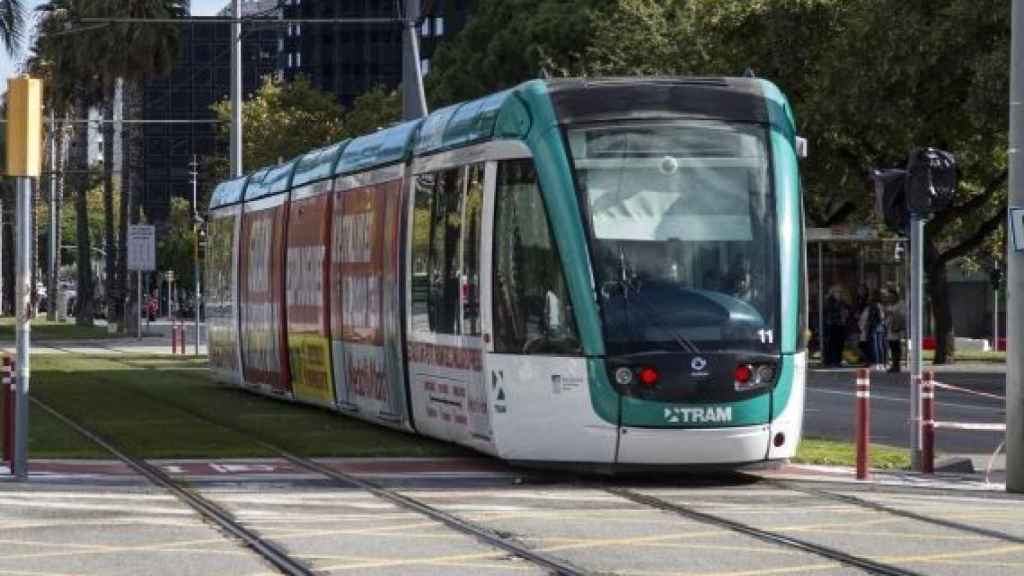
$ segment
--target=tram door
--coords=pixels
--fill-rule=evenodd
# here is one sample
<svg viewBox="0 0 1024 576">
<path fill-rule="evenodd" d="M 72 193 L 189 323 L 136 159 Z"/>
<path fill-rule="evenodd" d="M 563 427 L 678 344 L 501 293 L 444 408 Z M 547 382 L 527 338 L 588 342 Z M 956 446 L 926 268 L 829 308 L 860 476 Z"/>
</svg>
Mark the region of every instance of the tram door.
<svg viewBox="0 0 1024 576">
<path fill-rule="evenodd" d="M 417 174 L 413 178 L 410 218 L 409 283 L 407 293 L 407 349 L 412 407 L 417 429 L 422 433 L 467 445 L 486 452 L 494 452 L 483 367 L 483 346 L 480 298 L 481 293 L 485 174 L 483 162 Z"/>
<path fill-rule="evenodd" d="M 618 430 L 615 423 L 602 421 L 595 415 L 590 398 L 586 360 L 582 354 L 563 268 L 533 159 L 517 158 L 487 164 L 487 191 L 484 204 L 484 230 L 481 253 L 483 339 L 486 347 L 483 361 L 490 418 L 496 452 L 500 457 L 515 460 L 548 460 L 612 462 Z"/>
</svg>

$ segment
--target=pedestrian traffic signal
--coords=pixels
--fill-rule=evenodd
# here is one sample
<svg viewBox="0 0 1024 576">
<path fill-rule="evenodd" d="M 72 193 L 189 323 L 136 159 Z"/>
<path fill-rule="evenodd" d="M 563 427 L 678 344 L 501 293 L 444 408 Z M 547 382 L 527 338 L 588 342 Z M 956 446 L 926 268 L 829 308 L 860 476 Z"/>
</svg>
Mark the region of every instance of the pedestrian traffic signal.
<svg viewBox="0 0 1024 576">
<path fill-rule="evenodd" d="M 906 208 L 906 189 L 907 171 L 899 169 L 873 170 L 872 177 L 875 183 L 876 205 L 876 213 L 879 219 L 891 230 L 902 235 L 907 235 L 910 216 Z"/>
<path fill-rule="evenodd" d="M 929 147 L 912 151 L 908 160 L 906 188 L 906 201 L 909 212 L 919 217 L 926 217 L 946 209 L 952 205 L 955 195 L 957 182 L 955 157 L 951 153 Z"/>
</svg>

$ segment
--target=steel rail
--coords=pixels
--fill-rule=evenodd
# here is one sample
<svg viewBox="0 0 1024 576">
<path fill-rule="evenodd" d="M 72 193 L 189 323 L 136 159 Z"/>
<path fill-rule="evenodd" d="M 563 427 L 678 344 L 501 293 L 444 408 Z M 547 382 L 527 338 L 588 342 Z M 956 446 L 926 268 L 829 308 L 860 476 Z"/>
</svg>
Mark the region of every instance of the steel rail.
<svg viewBox="0 0 1024 576">
<path fill-rule="evenodd" d="M 970 525 L 946 519 L 936 518 L 870 501 L 853 495 L 843 494 L 817 488 L 802 486 L 791 481 L 771 479 L 763 479 L 762 481 L 774 486 L 792 491 L 853 505 L 892 515 L 959 531 L 967 532 L 982 536 L 1017 544 L 1024 544 L 1024 538 L 1000 531 Z"/>
<path fill-rule="evenodd" d="M 474 537 L 486 544 L 509 553 L 548 570 L 558 576 L 584 576 L 590 573 L 576 567 L 565 561 L 519 544 L 484 526 L 464 519 L 423 502 L 354 475 L 338 471 L 306 458 L 294 454 L 276 445 L 256 437 L 251 433 L 214 419 L 191 408 L 139 391 L 146 397 L 174 407 L 199 420 L 241 435 L 298 466 L 331 479 L 339 486 L 364 490 L 399 507 L 419 513 L 454 530 Z M 119 359 L 113 360 L 121 364 L 136 367 L 144 367 Z"/>
<path fill-rule="evenodd" d="M 809 541 L 762 529 L 723 517 L 699 511 L 690 507 L 624 488 L 603 488 L 607 492 L 635 503 L 676 514 L 691 520 L 720 527 L 771 543 L 788 547 L 819 556 L 878 575 L 887 576 L 923 576 L 923 574 L 847 553 L 837 549 L 817 544 Z"/>
<path fill-rule="evenodd" d="M 204 497 L 182 486 L 158 468 L 141 459 L 134 458 L 115 446 L 112 442 L 89 430 L 71 418 L 66 416 L 37 398 L 30 397 L 31 401 L 48 413 L 74 429 L 85 437 L 99 445 L 151 482 L 156 485 L 166 489 L 191 508 L 233 536 L 285 574 L 292 576 L 315 576 L 317 573 L 304 564 L 292 558 L 283 550 L 274 544 L 265 540 L 235 521 L 232 515 Z"/>
</svg>

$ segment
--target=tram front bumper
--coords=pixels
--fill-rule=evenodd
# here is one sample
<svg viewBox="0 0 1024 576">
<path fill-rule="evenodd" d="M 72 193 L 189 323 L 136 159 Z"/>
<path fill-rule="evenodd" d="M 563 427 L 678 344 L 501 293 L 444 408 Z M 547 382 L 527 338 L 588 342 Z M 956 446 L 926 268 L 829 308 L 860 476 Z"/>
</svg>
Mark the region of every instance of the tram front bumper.
<svg viewBox="0 0 1024 576">
<path fill-rule="evenodd" d="M 618 464 L 663 465 L 737 464 L 761 461 L 767 459 L 771 433 L 770 426 L 766 424 L 754 426 L 721 428 L 641 428 L 621 427 L 617 459 Z"/>
</svg>

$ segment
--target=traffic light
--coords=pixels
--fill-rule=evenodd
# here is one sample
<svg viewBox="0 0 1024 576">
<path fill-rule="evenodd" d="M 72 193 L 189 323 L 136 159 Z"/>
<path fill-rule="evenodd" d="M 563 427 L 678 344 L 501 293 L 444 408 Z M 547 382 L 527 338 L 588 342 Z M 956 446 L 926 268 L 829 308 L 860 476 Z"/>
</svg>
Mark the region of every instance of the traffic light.
<svg viewBox="0 0 1024 576">
<path fill-rule="evenodd" d="M 955 157 L 951 153 L 929 147 L 912 151 L 908 159 L 906 189 L 906 205 L 911 214 L 923 217 L 942 211 L 952 205 L 955 195 L 957 182 Z"/>
<path fill-rule="evenodd" d="M 875 183 L 876 213 L 889 229 L 905 236 L 912 215 L 921 218 L 926 218 L 951 206 L 955 197 L 957 181 L 955 157 L 950 153 L 933 148 L 914 149 L 909 155 L 907 169 L 874 170 L 871 176 Z"/>
<path fill-rule="evenodd" d="M 907 171 L 900 169 L 889 169 L 887 170 L 876 170 L 871 174 L 875 184 L 876 206 L 876 213 L 889 229 L 899 234 L 907 235 L 910 215 L 906 208 L 906 189 Z"/>
</svg>

